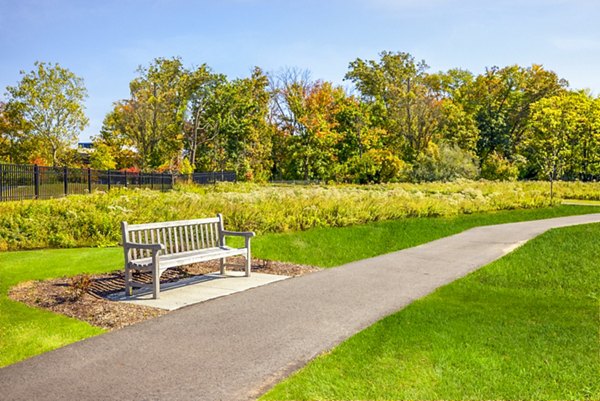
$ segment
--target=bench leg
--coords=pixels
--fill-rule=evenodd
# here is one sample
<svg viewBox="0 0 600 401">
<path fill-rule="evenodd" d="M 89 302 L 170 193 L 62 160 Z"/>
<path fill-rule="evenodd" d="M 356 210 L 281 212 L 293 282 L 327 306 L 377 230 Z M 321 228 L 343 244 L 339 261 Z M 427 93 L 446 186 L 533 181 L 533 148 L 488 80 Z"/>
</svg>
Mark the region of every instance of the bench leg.
<svg viewBox="0 0 600 401">
<path fill-rule="evenodd" d="M 246 236 L 245 241 L 245 246 L 247 250 L 246 258 L 245 271 L 245 275 L 246 277 L 250 277 L 251 269 L 251 264 L 252 260 L 251 255 L 250 238 Z"/>
<path fill-rule="evenodd" d="M 153 257 L 153 280 L 152 278 L 153 284 L 153 298 L 155 299 L 159 299 L 160 287 L 160 271 L 158 258 L 156 254 L 154 254 Z"/>
<path fill-rule="evenodd" d="M 245 267 L 245 275 L 246 277 L 250 277 L 251 269 L 251 259 L 250 252 L 248 252 L 246 256 Z"/>
<path fill-rule="evenodd" d="M 153 298 L 155 299 L 159 299 L 160 287 L 160 274 L 158 269 L 153 270 Z"/>
<path fill-rule="evenodd" d="M 125 295 L 127 296 L 131 296 L 132 294 L 132 288 L 131 283 L 132 273 L 130 269 L 126 266 L 125 269 L 124 279 L 125 283 Z"/>
<path fill-rule="evenodd" d="M 251 258 L 247 257 L 246 259 L 245 270 L 245 276 L 248 277 L 250 276 L 251 266 Z"/>
<path fill-rule="evenodd" d="M 225 268 L 226 258 L 221 258 L 220 261 L 220 274 L 223 275 L 225 274 Z"/>
</svg>

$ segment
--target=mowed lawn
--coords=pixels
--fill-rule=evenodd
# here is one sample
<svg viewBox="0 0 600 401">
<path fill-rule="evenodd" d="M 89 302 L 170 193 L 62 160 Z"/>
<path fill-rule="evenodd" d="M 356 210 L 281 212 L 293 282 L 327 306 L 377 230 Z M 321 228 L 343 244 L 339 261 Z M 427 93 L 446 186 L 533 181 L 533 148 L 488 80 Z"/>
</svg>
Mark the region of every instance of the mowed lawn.
<svg viewBox="0 0 600 401">
<path fill-rule="evenodd" d="M 531 241 L 507 256 L 413 303 L 403 310 L 382 320 L 318 358 L 263 396 L 262 400 L 366 400 L 425 399 L 519 399 L 542 400 L 600 399 L 600 224 L 555 229 Z"/>
<path fill-rule="evenodd" d="M 505 211 L 481 214 L 465 215 L 449 218 L 413 218 L 340 228 L 316 229 L 297 233 L 263 235 L 253 239 L 253 253 L 256 257 L 329 267 L 413 246 L 462 231 L 475 226 L 598 212 L 599 208 L 592 206 L 561 206 L 552 208 Z M 29 307 L 9 300 L 7 294 L 9 288 L 23 281 L 36 280 L 87 273 L 107 272 L 122 268 L 122 248 L 81 248 L 10 252 L 0 252 L 0 367 L 100 333 L 102 330 L 80 321 Z"/>
<path fill-rule="evenodd" d="M 0 367 L 74 342 L 82 339 L 102 333 L 102 329 L 92 326 L 87 323 L 43 310 L 31 308 L 20 303 L 11 301 L 7 298 L 8 289 L 20 282 L 75 275 L 82 272 L 95 273 L 110 271 L 119 266 L 116 248 L 70 249 L 6 252 L 0 252 Z"/>
<path fill-rule="evenodd" d="M 475 227 L 480 226 L 549 218 L 588 213 L 600 213 L 599 206 L 579 205 L 564 205 L 551 208 L 535 209 L 522 209 L 445 217 L 410 218 L 399 220 L 380 221 L 376 223 L 339 228 L 317 228 L 302 232 L 264 235 L 256 238 L 252 243 L 254 254 L 260 258 L 326 267 L 334 267 L 346 263 L 419 245 Z"/>
</svg>

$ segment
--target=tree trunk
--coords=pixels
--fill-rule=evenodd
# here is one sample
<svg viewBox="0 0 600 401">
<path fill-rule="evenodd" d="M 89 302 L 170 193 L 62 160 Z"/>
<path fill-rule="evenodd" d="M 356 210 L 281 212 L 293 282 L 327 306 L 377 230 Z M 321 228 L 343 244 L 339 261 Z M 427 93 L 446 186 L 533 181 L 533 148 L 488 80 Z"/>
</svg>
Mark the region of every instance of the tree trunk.
<svg viewBox="0 0 600 401">
<path fill-rule="evenodd" d="M 307 181 L 308 181 L 309 177 L 309 165 L 308 156 L 305 156 L 304 161 L 304 180 Z"/>
</svg>

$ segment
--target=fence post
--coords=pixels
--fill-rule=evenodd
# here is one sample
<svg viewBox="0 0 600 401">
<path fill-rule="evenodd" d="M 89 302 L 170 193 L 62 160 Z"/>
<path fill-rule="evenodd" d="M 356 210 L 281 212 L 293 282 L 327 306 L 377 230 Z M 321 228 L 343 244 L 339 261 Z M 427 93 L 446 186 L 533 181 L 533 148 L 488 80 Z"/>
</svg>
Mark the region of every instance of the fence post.
<svg viewBox="0 0 600 401">
<path fill-rule="evenodd" d="M 39 199 L 40 191 L 40 178 L 39 167 L 36 163 L 33 170 L 34 174 L 34 193 L 35 199 Z"/>
<path fill-rule="evenodd" d="M 92 191 L 91 170 L 90 168 L 87 168 L 87 172 L 88 186 L 88 193 L 90 193 L 90 195 Z"/>
<path fill-rule="evenodd" d="M 63 167 L 63 178 L 64 190 L 64 194 L 65 196 L 68 195 L 68 180 L 67 182 L 68 176 L 68 169 L 65 165 L 65 167 Z"/>
<path fill-rule="evenodd" d="M 111 188 L 111 175 L 110 170 L 111 169 L 107 170 L 107 179 L 108 183 L 107 186 L 107 190 L 110 190 Z"/>
<path fill-rule="evenodd" d="M 126 188 L 128 187 L 127 178 L 127 171 L 124 171 L 124 187 Z"/>
</svg>

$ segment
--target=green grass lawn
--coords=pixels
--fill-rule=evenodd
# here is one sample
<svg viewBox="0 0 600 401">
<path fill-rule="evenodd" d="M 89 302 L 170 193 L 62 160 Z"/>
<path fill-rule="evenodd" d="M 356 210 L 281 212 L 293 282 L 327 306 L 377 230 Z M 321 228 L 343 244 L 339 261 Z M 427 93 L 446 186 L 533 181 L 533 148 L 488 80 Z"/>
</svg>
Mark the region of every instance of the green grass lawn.
<svg viewBox="0 0 600 401">
<path fill-rule="evenodd" d="M 535 239 L 503 258 L 461 279 L 442 288 L 352 337 L 331 351 L 317 358 L 296 374 L 278 385 L 264 396 L 262 400 L 312 400 L 471 399 L 600 399 L 600 315 L 600 224 L 555 229 Z"/>
<path fill-rule="evenodd" d="M 597 212 L 597 206 L 560 206 L 555 208 L 506 211 L 481 214 L 465 215 L 449 218 L 413 218 L 340 228 L 316 229 L 298 233 L 261 235 L 253 240 L 253 252 L 256 257 L 329 267 L 413 246 L 462 231 L 475 226 Z M 6 299 L 8 289 L 20 282 L 89 273 L 108 272 L 122 267 L 122 248 L 80 248 L 69 249 L 8 252 L 0 252 L 0 366 L 4 366 L 67 344 L 101 333 L 101 329 L 93 327 L 86 323 L 26 306 Z"/>
<path fill-rule="evenodd" d="M 423 218 L 413 218 L 398 220 L 391 220 L 368 224 L 339 228 L 319 228 L 301 232 L 265 235 L 258 237 L 253 242 L 253 250 L 255 255 L 261 258 L 327 267 L 334 267 L 345 263 L 399 250 L 425 243 L 478 226 L 565 216 L 574 214 L 599 213 L 600 209 L 596 206 L 580 206 L 564 205 L 551 208 L 502 211 L 451 217 Z"/>
<path fill-rule="evenodd" d="M 95 273 L 110 271 L 118 267 L 117 248 L 95 249 L 40 250 L 36 251 L 0 252 L 0 367 L 65 345 L 103 332 L 103 330 L 77 320 L 42 310 L 28 307 L 23 304 L 7 300 L 8 289 L 20 282 L 75 275 L 82 272 Z"/>
</svg>

